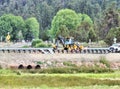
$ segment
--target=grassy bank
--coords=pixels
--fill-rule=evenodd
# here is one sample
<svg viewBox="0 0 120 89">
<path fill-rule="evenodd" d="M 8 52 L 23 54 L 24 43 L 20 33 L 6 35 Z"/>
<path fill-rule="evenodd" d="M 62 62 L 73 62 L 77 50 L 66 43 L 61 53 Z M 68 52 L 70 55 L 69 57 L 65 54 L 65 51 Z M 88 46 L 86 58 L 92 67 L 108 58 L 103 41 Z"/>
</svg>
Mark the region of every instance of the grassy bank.
<svg viewBox="0 0 120 89">
<path fill-rule="evenodd" d="M 71 74 L 37 74 L 39 73 L 34 74 L 26 73 L 22 73 L 19 71 L 15 72 L 17 71 L 5 70 L 0 70 L 0 88 L 5 87 L 7 88 L 5 89 L 8 89 L 20 87 L 19 89 L 23 89 L 21 88 L 28 89 L 43 89 L 43 88 L 40 87 L 44 87 L 44 89 L 49 89 L 50 89 L 50 87 L 52 87 L 51 89 L 74 89 L 72 88 L 73 86 L 74 88 L 75 89 L 93 89 L 89 87 L 92 87 L 90 86 L 97 87 L 94 89 L 100 89 L 100 87 L 105 86 L 105 87 L 110 86 L 116 86 L 115 88 L 111 87 L 111 89 L 120 89 L 117 87 L 120 87 L 120 72 L 108 73 L 94 74 L 96 73 L 87 73 Z M 103 87 L 102 89 L 108 89 Z M 52 88 L 55 87 L 57 87 L 58 88 Z M 97 85 L 99 86 L 94 86 Z M 86 86 L 88 87 L 85 87 Z M 30 87 L 32 88 L 29 88 Z"/>
<path fill-rule="evenodd" d="M 62 87 L 60 86 L 65 87 L 79 86 L 83 86 L 98 85 L 110 85 L 108 86 L 120 85 L 120 80 L 116 79 L 117 80 L 107 79 L 100 79 L 88 78 L 84 78 L 77 76 L 70 76 L 66 77 L 60 76 L 51 76 L 43 75 L 41 76 L 0 76 L 0 85 L 3 86 L 32 86 L 30 87 L 34 86 L 35 87 L 45 85 L 51 87 Z"/>
<path fill-rule="evenodd" d="M 103 86 L 98 85 L 90 86 L 82 86 L 68 87 L 48 87 L 44 85 L 40 87 L 13 87 L 9 86 L 1 88 L 0 89 L 120 89 L 120 86 L 105 86 L 107 85 Z"/>
</svg>

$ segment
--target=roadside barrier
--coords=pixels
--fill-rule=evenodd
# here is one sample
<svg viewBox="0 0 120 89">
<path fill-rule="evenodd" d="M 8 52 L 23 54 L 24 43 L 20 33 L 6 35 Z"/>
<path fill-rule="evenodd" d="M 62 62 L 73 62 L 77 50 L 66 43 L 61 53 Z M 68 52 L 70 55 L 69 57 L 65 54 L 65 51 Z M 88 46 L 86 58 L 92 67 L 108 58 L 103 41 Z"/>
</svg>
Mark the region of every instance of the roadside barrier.
<svg viewBox="0 0 120 89">
<path fill-rule="evenodd" d="M 0 52 L 5 53 L 13 53 L 11 52 L 16 53 L 36 53 L 47 54 L 62 53 L 88 53 L 92 54 L 90 53 L 95 54 L 104 54 L 112 52 L 110 53 L 116 53 L 112 51 L 111 51 L 107 48 L 89 48 L 81 50 L 73 50 L 69 51 L 71 50 L 66 50 L 60 49 L 54 50 L 51 48 L 0 48 Z"/>
</svg>

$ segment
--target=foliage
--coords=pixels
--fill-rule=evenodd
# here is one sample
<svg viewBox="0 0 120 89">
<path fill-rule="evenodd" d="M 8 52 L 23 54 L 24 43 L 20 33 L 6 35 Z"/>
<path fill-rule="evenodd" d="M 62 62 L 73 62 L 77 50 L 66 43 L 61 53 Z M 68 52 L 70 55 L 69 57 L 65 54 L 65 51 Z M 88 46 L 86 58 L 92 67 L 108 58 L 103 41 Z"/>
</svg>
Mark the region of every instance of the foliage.
<svg viewBox="0 0 120 89">
<path fill-rule="evenodd" d="M 19 16 L 15 16 L 11 14 L 6 14 L 0 17 L 0 21 L 1 27 L 0 25 L 1 30 L 0 28 L 1 33 L 0 36 L 6 37 L 6 36 L 9 31 L 11 38 L 11 40 L 18 40 L 19 38 L 19 37 L 18 33 L 22 30 L 24 30 L 24 28 L 25 24 L 23 19 L 21 19 L 23 18 Z"/>
<path fill-rule="evenodd" d="M 29 48 L 29 46 L 28 45 L 24 45 L 24 46 L 21 47 L 23 48 Z"/>
<path fill-rule="evenodd" d="M 0 69 L 2 69 L 2 66 L 0 64 Z"/>
<path fill-rule="evenodd" d="M 32 41 L 32 47 L 35 47 L 36 45 L 36 44 L 44 42 L 41 40 L 43 39 L 36 39 Z"/>
<path fill-rule="evenodd" d="M 89 29 L 93 29 L 93 22 L 92 20 L 88 15 L 84 14 L 79 14 L 81 13 L 78 14 L 71 10 L 67 9 L 62 9 L 64 10 L 61 10 L 57 13 L 52 22 L 52 26 L 51 31 L 50 30 L 52 36 L 55 37 L 59 35 L 62 35 L 60 36 L 67 37 L 72 36 L 76 39 L 75 40 L 81 41 L 79 40 L 86 41 Z M 82 33 L 83 31 L 84 33 L 84 34 Z M 96 35 L 94 34 L 93 34 L 94 36 Z"/>
<path fill-rule="evenodd" d="M 31 17 L 33 18 L 29 18 L 25 21 L 26 25 L 26 29 L 27 29 L 25 33 L 24 31 L 24 35 L 26 40 L 30 40 L 31 41 L 33 39 L 38 39 L 39 37 L 39 24 L 37 20 L 35 19 L 37 18 Z"/>
<path fill-rule="evenodd" d="M 76 67 L 76 65 L 71 62 L 63 62 L 63 65 L 67 66 Z"/>
<path fill-rule="evenodd" d="M 86 42 L 88 38 L 87 38 L 89 34 L 91 28 L 92 30 L 93 28 L 93 22 L 91 18 L 86 14 L 84 14 L 78 13 L 79 24 L 77 26 L 76 30 L 75 30 L 71 32 L 75 38 L 75 40 L 79 41 Z M 94 33 L 95 35 L 95 32 Z"/>
<path fill-rule="evenodd" d="M 110 86 L 114 85 L 118 85 L 120 84 L 120 80 L 116 80 L 104 79 L 100 79 L 88 78 L 84 78 L 77 76 L 67 76 L 69 77 L 61 76 L 57 75 L 59 76 L 40 75 L 42 76 L 38 75 L 30 76 L 31 75 L 23 76 L 19 75 L 17 76 L 0 76 L 0 85 L 5 86 L 10 86 L 14 87 L 19 86 L 24 87 L 22 86 L 37 87 L 44 85 L 48 86 L 49 87 L 67 87 L 82 86 L 98 85 L 108 85 L 108 86 L 112 85 Z"/>
<path fill-rule="evenodd" d="M 108 60 L 107 61 L 105 57 L 101 57 L 99 62 L 106 65 L 108 67 L 110 67 L 110 62 Z"/>
<path fill-rule="evenodd" d="M 12 14 L 4 14 L 4 15 L 0 17 L 0 26 L 1 24 L 0 28 L 1 34 L 0 32 L 0 37 L 2 36 L 5 40 L 5 36 L 6 37 L 8 32 L 9 32 L 11 37 L 11 41 L 18 40 L 16 41 L 20 40 L 24 40 L 22 39 L 29 40 L 30 40 L 34 38 L 38 38 L 39 36 L 39 24 L 35 18 L 28 18 L 25 22 L 21 16 L 16 16 Z"/>
<path fill-rule="evenodd" d="M 95 42 L 97 39 L 97 37 L 94 30 L 92 29 L 90 29 L 88 33 L 87 39 L 87 43 L 88 42 L 90 38 L 92 42 Z"/>
<path fill-rule="evenodd" d="M 37 48 L 42 47 L 47 47 L 49 46 L 45 43 L 39 43 L 38 44 L 37 43 L 35 47 Z"/>
<path fill-rule="evenodd" d="M 39 70 L 35 71 L 35 70 L 30 71 L 32 70 L 28 71 L 24 71 L 24 72 L 33 73 L 43 73 L 54 74 L 58 73 L 57 74 L 61 73 L 66 74 L 70 73 L 68 74 L 81 73 L 107 73 L 108 72 L 109 73 L 114 72 L 112 69 L 108 68 L 101 68 L 97 66 L 91 67 L 84 66 L 84 65 L 80 67 L 76 67 L 76 66 L 72 64 L 73 65 L 66 63 L 68 64 L 65 63 L 63 63 L 69 67 L 57 68 L 52 68 L 42 69 L 38 71 Z"/>
<path fill-rule="evenodd" d="M 102 74 L 88 73 L 72 74 L 41 74 L 35 73 L 37 74 L 23 73 L 22 71 L 18 70 L 5 70 L 1 69 L 0 72 L 1 76 L 0 77 L 0 82 L 1 88 L 7 88 L 5 89 L 11 88 L 15 89 L 24 87 L 26 87 L 22 89 L 26 89 L 30 88 L 34 89 L 33 87 L 37 88 L 38 87 L 46 86 L 50 88 L 47 89 L 54 89 L 50 87 L 64 87 L 66 88 L 71 87 L 73 87 L 69 89 L 72 89 L 77 86 L 82 86 L 82 87 L 82 89 L 84 89 L 83 87 L 86 86 L 85 89 L 87 89 L 87 87 L 88 87 L 91 89 L 90 86 L 96 85 L 105 86 L 103 85 L 108 86 L 116 86 L 116 88 L 115 89 L 120 88 L 118 88 L 120 84 L 119 77 L 120 79 L 120 74 L 119 72 L 109 73 L 100 73 Z M 34 70 L 30 70 L 28 71 L 32 71 Z M 37 72 L 40 70 L 36 70 Z M 17 74 L 21 73 L 20 74 L 20 75 Z M 44 88 L 46 89 L 46 87 Z M 58 89 L 60 88 L 56 88 Z M 76 87 L 75 89 L 77 89 Z M 97 89 L 99 89 L 98 87 Z M 106 87 L 105 89 L 107 89 Z M 111 87 L 110 89 L 112 89 Z"/>
<path fill-rule="evenodd" d="M 55 37 L 58 35 L 55 33 L 59 33 L 59 35 L 63 35 L 61 34 L 63 33 L 67 34 L 65 33 L 69 31 L 67 30 L 72 31 L 70 30 L 75 30 L 77 26 L 78 22 L 78 17 L 76 13 L 75 12 L 75 11 L 68 9 L 65 9 L 58 11 L 56 15 L 56 17 L 55 15 L 52 21 L 51 34 L 54 38 Z M 62 33 L 60 32 L 62 31 L 58 32 L 60 30 L 64 31 Z M 69 33 L 68 34 L 69 36 Z"/>
<path fill-rule="evenodd" d="M 117 28 L 111 28 L 108 34 L 109 35 L 107 35 L 105 40 L 107 44 L 112 45 L 114 41 L 112 40 L 115 38 L 117 38 L 117 42 L 120 42 L 120 27 L 115 27 Z"/>
<path fill-rule="evenodd" d="M 41 39 L 36 39 L 32 41 L 32 47 L 37 47 L 35 48 L 44 47 L 52 47 L 52 44 L 43 42 L 43 40 Z"/>
<path fill-rule="evenodd" d="M 120 23 L 120 16 L 118 10 L 116 8 L 116 4 L 118 4 L 113 2 L 108 6 L 110 7 L 106 8 L 106 10 L 104 12 L 102 19 L 100 33 L 101 33 L 101 37 L 104 38 L 107 36 L 110 31 L 110 29 L 114 28 L 119 27 Z M 110 39 L 110 41 L 111 41 L 111 40 Z M 109 44 L 110 44 L 110 43 L 109 42 Z"/>
<path fill-rule="evenodd" d="M 106 37 L 109 32 L 111 28 L 119 27 L 120 25 L 120 9 L 119 11 L 120 5 L 120 1 L 118 0 L 16 0 L 18 1 L 10 0 L 0 0 L 0 7 L 1 5 L 0 12 L 0 16 L 2 16 L 6 14 L 14 14 L 15 16 L 19 16 L 26 20 L 26 19 L 35 17 L 40 25 L 39 28 L 39 37 L 44 40 L 48 39 L 49 38 L 47 30 L 50 29 L 54 29 L 52 23 L 54 18 L 57 14 L 59 11 L 67 9 L 71 10 L 79 14 L 78 17 L 79 22 L 80 22 L 84 19 L 81 18 L 81 16 L 86 18 L 87 19 L 83 22 L 78 24 L 78 27 L 76 31 L 73 26 L 73 28 L 71 28 L 72 24 L 77 25 L 76 23 L 67 20 L 65 21 L 61 24 L 61 23 L 58 25 L 59 22 L 56 22 L 57 25 L 55 26 L 61 27 L 58 29 L 62 29 L 64 30 L 63 33 L 66 32 L 64 35 L 66 35 L 66 33 L 68 33 L 67 35 L 74 36 L 75 39 L 79 41 L 86 41 L 86 37 L 89 29 L 94 29 L 97 36 L 100 40 L 106 38 Z M 25 38 L 26 40 L 26 34 L 23 33 L 29 30 L 25 28 L 24 27 L 25 24 L 23 24 L 23 27 L 18 28 L 17 26 L 21 26 L 17 24 L 19 21 L 22 22 L 22 18 L 20 21 L 20 18 L 15 21 L 15 20 L 13 19 L 17 19 L 12 17 L 12 20 L 8 19 L 10 20 L 8 22 L 12 21 L 12 25 L 14 25 L 14 27 L 12 26 L 11 28 L 11 24 L 7 23 L 4 21 L 0 21 L 0 27 L 2 34 L 1 32 L 0 37 L 2 36 L 4 40 L 8 31 L 13 33 L 15 33 L 12 35 L 11 33 L 12 40 L 15 40 L 19 38 L 21 39 Z M 33 36 L 34 34 L 36 38 L 37 36 L 38 38 L 38 34 L 32 33 L 33 34 L 29 35 L 32 40 Z M 19 36 L 18 33 L 19 33 L 18 29 L 22 31 L 22 33 L 21 37 L 17 37 Z M 7 18 L 11 18 L 11 16 L 7 16 Z M 84 29 L 86 33 L 87 34 L 81 34 L 84 33 Z M 15 31 L 16 32 L 12 32 L 13 28 Z M 77 17 L 73 17 L 71 13 L 72 18 L 76 18 Z M 90 17 L 85 17 L 88 15 Z M 67 31 L 71 30 L 71 32 L 69 32 Z M 42 32 L 46 34 L 44 34 L 40 33 Z M 69 28 L 68 26 L 67 24 L 69 24 Z M 17 27 L 17 30 L 15 30 L 16 28 Z M 57 28 L 55 31 L 58 30 Z M 63 21 L 63 19 L 60 20 Z M 49 32 L 52 33 L 54 32 Z M 54 33 L 53 36 L 55 35 Z M 90 20 L 91 18 L 91 22 Z"/>
</svg>

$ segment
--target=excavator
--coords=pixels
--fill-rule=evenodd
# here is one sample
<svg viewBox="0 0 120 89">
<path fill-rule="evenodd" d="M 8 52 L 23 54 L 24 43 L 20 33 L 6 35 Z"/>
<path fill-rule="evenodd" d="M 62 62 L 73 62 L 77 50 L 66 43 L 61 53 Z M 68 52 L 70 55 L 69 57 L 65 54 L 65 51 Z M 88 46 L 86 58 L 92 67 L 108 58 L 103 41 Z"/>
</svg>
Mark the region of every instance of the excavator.
<svg viewBox="0 0 120 89">
<path fill-rule="evenodd" d="M 62 50 L 71 51 L 81 51 L 83 48 L 84 47 L 80 45 L 75 43 L 74 40 L 75 39 L 71 37 L 67 37 L 65 38 L 61 36 L 58 36 L 56 40 L 55 39 L 55 44 L 53 48 L 55 50 L 57 50 L 59 48 L 59 44 L 62 44 L 63 48 Z"/>
</svg>

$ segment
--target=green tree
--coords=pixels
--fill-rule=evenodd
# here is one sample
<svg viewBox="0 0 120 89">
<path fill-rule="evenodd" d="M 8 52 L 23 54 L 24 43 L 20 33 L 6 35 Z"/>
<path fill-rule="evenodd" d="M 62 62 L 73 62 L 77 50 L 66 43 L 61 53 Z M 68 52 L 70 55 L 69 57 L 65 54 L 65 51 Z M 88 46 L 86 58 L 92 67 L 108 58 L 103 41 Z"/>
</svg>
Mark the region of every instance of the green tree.
<svg viewBox="0 0 120 89">
<path fill-rule="evenodd" d="M 87 39 L 87 43 L 88 42 L 90 38 L 92 42 L 95 42 L 97 39 L 97 37 L 94 30 L 92 29 L 90 29 L 88 33 Z"/>
<path fill-rule="evenodd" d="M 12 30 L 12 26 L 11 28 L 10 24 L 3 20 L 2 21 L 0 17 L 0 37 L 2 37 L 2 40 L 5 40 L 6 37 L 8 32 L 10 32 L 11 34 Z"/>
<path fill-rule="evenodd" d="M 93 29 L 93 21 L 92 20 L 88 15 L 79 13 L 78 15 L 79 17 L 79 24 L 76 31 L 75 30 L 76 39 L 79 41 L 87 41 L 87 37 L 90 30 L 91 29 Z"/>
<path fill-rule="evenodd" d="M 18 40 L 19 39 L 18 35 L 19 31 L 24 30 L 24 25 L 25 27 L 24 21 L 21 16 L 15 16 L 12 14 L 6 14 L 0 17 L 0 19 L 1 29 L 0 30 L 2 30 L 1 32 L 3 36 L 4 35 L 5 36 L 9 31 L 11 38 L 11 40 Z"/>
<path fill-rule="evenodd" d="M 37 18 L 32 17 L 30 18 L 29 18 L 25 21 L 26 25 L 26 29 L 23 35 L 24 35 L 25 39 L 25 40 L 29 40 L 32 41 L 30 40 L 35 39 L 39 38 L 39 24 L 37 20 L 35 19 Z"/>
<path fill-rule="evenodd" d="M 120 27 L 115 27 L 117 28 L 111 28 L 106 37 L 105 42 L 110 45 L 114 43 L 113 42 L 114 37 L 117 38 L 117 42 L 120 42 Z"/>
<path fill-rule="evenodd" d="M 75 12 L 75 11 L 68 9 L 63 9 L 59 11 L 58 11 L 56 15 L 56 17 L 55 15 L 52 21 L 51 34 L 53 37 L 56 37 L 56 34 L 60 29 L 61 31 L 63 27 L 63 25 L 65 29 L 63 29 L 63 30 L 67 29 L 69 30 L 69 32 L 76 29 L 78 22 L 79 24 L 78 16 Z"/>
</svg>

